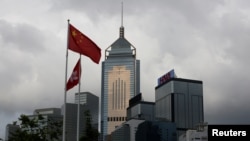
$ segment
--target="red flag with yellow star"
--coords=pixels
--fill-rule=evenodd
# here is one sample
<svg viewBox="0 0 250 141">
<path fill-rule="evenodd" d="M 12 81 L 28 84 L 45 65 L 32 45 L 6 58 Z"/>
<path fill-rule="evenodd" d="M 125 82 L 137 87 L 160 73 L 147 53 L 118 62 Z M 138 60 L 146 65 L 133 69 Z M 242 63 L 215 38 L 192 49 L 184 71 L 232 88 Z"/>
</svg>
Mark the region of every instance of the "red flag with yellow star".
<svg viewBox="0 0 250 141">
<path fill-rule="evenodd" d="M 70 24 L 69 25 L 68 45 L 68 49 L 69 49 L 75 52 L 79 53 L 88 57 L 93 61 L 98 64 L 100 64 L 99 63 L 101 56 L 101 49 L 90 39 L 87 36 L 80 32 L 80 31 Z"/>
</svg>

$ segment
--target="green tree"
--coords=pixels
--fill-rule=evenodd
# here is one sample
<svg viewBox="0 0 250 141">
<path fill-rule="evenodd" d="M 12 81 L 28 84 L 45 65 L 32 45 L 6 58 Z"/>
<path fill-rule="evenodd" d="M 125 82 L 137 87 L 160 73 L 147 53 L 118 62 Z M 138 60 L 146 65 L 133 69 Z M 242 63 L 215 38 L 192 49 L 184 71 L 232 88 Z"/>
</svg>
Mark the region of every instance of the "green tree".
<svg viewBox="0 0 250 141">
<path fill-rule="evenodd" d="M 98 134 L 98 129 L 92 127 L 92 117 L 89 110 L 87 110 L 84 112 L 85 120 L 85 135 L 80 138 L 80 141 L 98 141 L 98 137 L 99 133 Z"/>
<path fill-rule="evenodd" d="M 29 118 L 28 116 L 22 114 L 19 118 L 20 124 L 20 129 L 13 133 L 12 132 L 12 137 L 8 140 L 11 141 L 46 141 L 50 140 L 51 141 L 58 140 L 60 135 L 61 135 L 62 131 L 61 132 L 62 127 L 62 123 L 61 121 L 45 120 L 43 116 L 42 115 L 38 115 L 38 116 L 33 118 Z"/>
</svg>

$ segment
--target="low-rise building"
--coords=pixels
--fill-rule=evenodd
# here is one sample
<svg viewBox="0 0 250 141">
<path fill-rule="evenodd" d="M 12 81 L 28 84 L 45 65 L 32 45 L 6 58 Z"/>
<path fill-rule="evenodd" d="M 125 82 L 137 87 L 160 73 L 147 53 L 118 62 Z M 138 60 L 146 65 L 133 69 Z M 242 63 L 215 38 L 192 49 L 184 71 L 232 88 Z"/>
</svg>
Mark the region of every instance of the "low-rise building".
<svg viewBox="0 0 250 141">
<path fill-rule="evenodd" d="M 197 128 L 198 129 L 192 130 L 194 129 L 190 130 L 192 129 L 185 131 L 187 132 L 179 136 L 179 141 L 208 141 L 208 126 L 205 124 L 200 124 L 202 125 L 198 125 Z"/>
</svg>

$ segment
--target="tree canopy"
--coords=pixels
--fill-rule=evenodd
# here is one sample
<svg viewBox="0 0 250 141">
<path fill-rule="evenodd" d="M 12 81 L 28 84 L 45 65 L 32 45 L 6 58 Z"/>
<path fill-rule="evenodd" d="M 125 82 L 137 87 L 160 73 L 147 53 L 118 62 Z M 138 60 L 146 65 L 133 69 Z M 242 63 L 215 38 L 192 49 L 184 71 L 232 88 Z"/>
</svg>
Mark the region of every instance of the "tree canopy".
<svg viewBox="0 0 250 141">
<path fill-rule="evenodd" d="M 23 114 L 18 118 L 20 122 L 20 129 L 13 133 L 11 133 L 12 135 L 9 139 L 9 141 L 55 141 L 59 140 L 60 137 L 62 132 L 62 122 L 60 121 L 56 121 L 49 119 L 45 119 L 42 115 L 38 115 L 33 117 L 29 117 Z"/>
</svg>

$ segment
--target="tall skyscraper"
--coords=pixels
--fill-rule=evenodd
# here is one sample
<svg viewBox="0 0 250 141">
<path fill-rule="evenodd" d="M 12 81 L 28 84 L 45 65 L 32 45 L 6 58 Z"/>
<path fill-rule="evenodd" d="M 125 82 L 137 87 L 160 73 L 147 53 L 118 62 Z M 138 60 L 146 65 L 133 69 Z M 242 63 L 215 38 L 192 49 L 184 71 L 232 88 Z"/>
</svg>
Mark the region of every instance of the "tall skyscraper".
<svg viewBox="0 0 250 141">
<path fill-rule="evenodd" d="M 114 130 L 116 126 L 118 126 L 126 120 L 126 110 L 129 105 L 129 99 L 140 93 L 140 61 L 136 59 L 136 49 L 129 41 L 125 39 L 124 34 L 124 28 L 122 25 L 120 28 L 120 35 L 118 39 L 105 50 L 105 59 L 102 63 L 102 82 L 101 87 L 102 85 L 101 92 L 101 132 L 102 136 L 101 138 L 105 140 L 105 136 L 110 134 Z"/>
<path fill-rule="evenodd" d="M 189 129 L 193 129 L 197 125 L 204 122 L 203 98 L 203 86 L 202 82 L 203 81 L 178 78 L 176 78 L 173 71 L 172 71 L 164 75 L 159 79 L 159 85 L 155 89 L 155 93 L 156 119 L 161 119 L 170 121 L 176 123 L 177 133 L 179 135 Z"/>
</svg>

